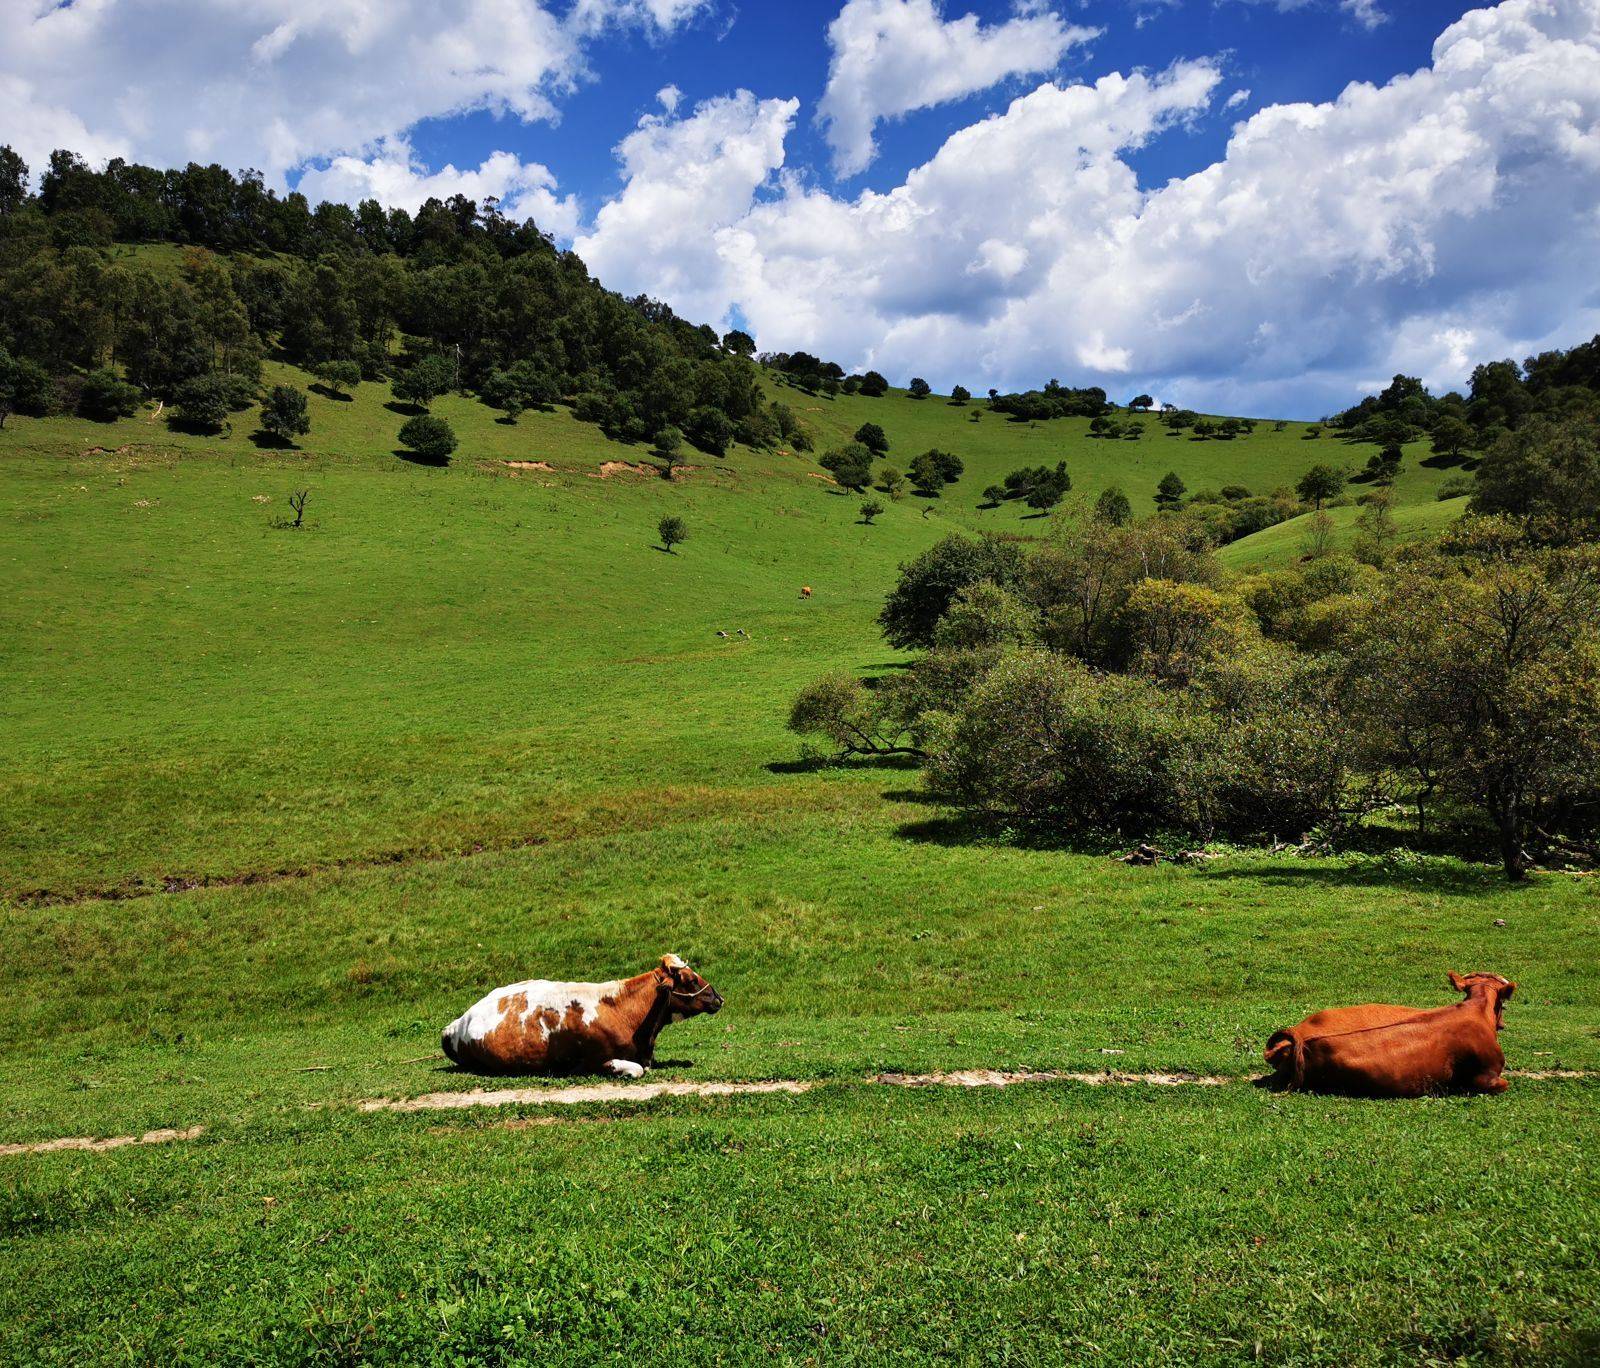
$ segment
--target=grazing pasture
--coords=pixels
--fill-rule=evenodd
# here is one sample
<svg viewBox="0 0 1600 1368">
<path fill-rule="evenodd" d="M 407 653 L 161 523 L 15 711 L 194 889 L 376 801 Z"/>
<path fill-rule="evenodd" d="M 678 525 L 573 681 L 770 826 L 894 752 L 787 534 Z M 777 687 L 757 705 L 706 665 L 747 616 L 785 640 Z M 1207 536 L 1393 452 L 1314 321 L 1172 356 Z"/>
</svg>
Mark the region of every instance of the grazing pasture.
<svg viewBox="0 0 1600 1368">
<path fill-rule="evenodd" d="M 461 440 L 447 467 L 403 460 L 383 385 L 361 385 L 347 402 L 313 392 L 300 450 L 257 447 L 249 413 L 222 439 L 173 434 L 146 413 L 112 424 L 13 418 L 0 433 L 0 652 L 8 674 L 0 705 L 0 981 L 9 1010 L 2 1143 L 202 1127 L 197 1139 L 108 1151 L 0 1155 L 0 1362 L 586 1362 L 621 1354 L 683 1361 L 962 1361 L 1583 1362 L 1600 1350 L 1600 1186 L 1591 1157 L 1599 1081 L 1600 1064 L 1600 909 L 1591 879 L 1545 873 L 1516 888 L 1485 867 L 1404 852 L 1317 859 L 1234 850 L 1197 869 L 1124 867 L 1103 848 L 1041 850 L 973 834 L 922 801 L 914 768 L 801 766 L 782 719 L 795 689 L 829 667 L 884 674 L 901 663 L 873 622 L 896 565 L 957 525 L 1033 537 L 1048 524 L 1015 504 L 979 510 L 980 490 L 1018 465 L 1066 460 L 1079 492 L 1121 483 L 1142 512 L 1169 468 L 1194 490 L 1236 481 L 1264 493 L 1322 459 L 1359 466 L 1368 451 L 1266 425 L 1237 442 L 1099 441 L 1080 419 L 1027 426 L 936 400 L 784 397 L 817 431 L 817 452 L 878 421 L 898 466 L 932 445 L 961 455 L 967 472 L 938 499 L 892 500 L 871 527 L 807 456 L 736 449 L 665 479 L 561 410 L 506 423 L 465 398 L 434 402 Z M 669 1080 L 806 1080 L 807 1093 L 404 1114 L 363 1113 L 357 1102 L 476 1086 L 438 1055 L 438 1029 L 493 986 L 530 976 L 601 980 L 640 972 L 678 951 L 726 997 L 722 1013 L 670 1027 L 657 1050 Z M 1447 971 L 1493 970 L 1519 981 L 1503 1035 L 1513 1086 L 1503 1097 L 1388 1104 L 1280 1095 L 1248 1086 L 1269 1032 L 1340 1001 L 1451 1002 Z M 967 1069 L 1221 1075 L 1219 1087 L 1030 1082 L 1003 1089 L 880 1087 L 877 1074 Z M 1396 521 L 1448 518 L 1419 452 L 1407 453 Z M 691 535 L 668 556 L 654 532 L 672 514 Z M 1289 527 L 1260 534 L 1262 561 L 1286 554 Z M 300 529 L 286 500 L 310 490 Z"/>
</svg>

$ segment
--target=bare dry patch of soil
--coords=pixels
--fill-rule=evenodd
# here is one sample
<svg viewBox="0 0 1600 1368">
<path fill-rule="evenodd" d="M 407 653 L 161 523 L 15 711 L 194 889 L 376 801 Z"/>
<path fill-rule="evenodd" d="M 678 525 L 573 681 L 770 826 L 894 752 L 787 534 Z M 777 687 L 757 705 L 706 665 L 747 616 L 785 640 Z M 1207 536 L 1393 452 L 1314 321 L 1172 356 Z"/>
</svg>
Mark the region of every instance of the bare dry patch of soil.
<svg viewBox="0 0 1600 1368">
<path fill-rule="evenodd" d="M 581 1084 L 556 1088 L 514 1088 L 460 1092 L 439 1092 L 403 1099 L 370 1099 L 356 1104 L 361 1112 L 411 1112 L 461 1109 L 484 1106 L 527 1105 L 576 1105 L 595 1102 L 646 1101 L 665 1096 L 717 1096 L 782 1093 L 797 1094 L 809 1091 L 815 1084 L 803 1081 L 779 1080 L 760 1082 L 693 1082 L 689 1081 Z"/>
<path fill-rule="evenodd" d="M 146 1132 L 141 1135 L 102 1138 L 84 1137 L 66 1137 L 37 1142 L 0 1144 L 0 1155 L 11 1155 L 68 1151 L 101 1152 L 133 1145 L 151 1145 L 196 1139 L 204 1129 L 196 1126 L 185 1129 L 159 1129 Z"/>
</svg>

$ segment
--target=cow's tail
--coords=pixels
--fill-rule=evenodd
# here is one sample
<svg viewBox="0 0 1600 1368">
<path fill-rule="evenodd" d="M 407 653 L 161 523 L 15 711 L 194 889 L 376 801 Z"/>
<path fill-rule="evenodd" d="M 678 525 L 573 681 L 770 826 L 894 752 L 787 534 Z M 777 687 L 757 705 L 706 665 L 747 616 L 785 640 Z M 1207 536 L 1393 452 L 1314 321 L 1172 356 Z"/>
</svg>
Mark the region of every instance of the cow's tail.
<svg viewBox="0 0 1600 1368">
<path fill-rule="evenodd" d="M 1304 1081 L 1304 1044 L 1293 1031 L 1281 1030 L 1276 1032 L 1269 1038 L 1265 1052 L 1265 1059 L 1284 1088 L 1298 1089 Z"/>
</svg>

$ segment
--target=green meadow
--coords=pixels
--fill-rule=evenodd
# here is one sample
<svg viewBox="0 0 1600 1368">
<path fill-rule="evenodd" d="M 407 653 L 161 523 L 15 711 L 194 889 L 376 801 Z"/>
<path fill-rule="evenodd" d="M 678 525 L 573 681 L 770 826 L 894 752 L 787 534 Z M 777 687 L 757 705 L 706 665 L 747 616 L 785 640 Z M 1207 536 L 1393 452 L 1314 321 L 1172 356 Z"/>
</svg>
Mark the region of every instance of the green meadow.
<svg viewBox="0 0 1600 1368">
<path fill-rule="evenodd" d="M 0 1155 L 0 1363 L 292 1363 L 879 1362 L 1590 1362 L 1600 1350 L 1596 1078 L 1519 1076 L 1503 1098 L 1372 1104 L 1276 1095 L 1248 1085 L 1269 1031 L 1335 1001 L 1447 1001 L 1445 970 L 1495 969 L 1519 981 L 1503 1040 L 1515 1071 L 1600 1073 L 1600 913 L 1591 879 L 1544 873 L 1514 888 L 1485 866 L 1398 852 L 1317 859 L 1235 850 L 1198 869 L 1124 867 L 1103 847 L 1048 851 L 975 836 L 924 801 L 914 768 L 807 768 L 783 722 L 795 689 L 829 668 L 881 674 L 900 663 L 873 622 L 896 566 L 954 528 L 1041 537 L 1050 524 L 1015 504 L 983 510 L 980 491 L 1016 466 L 1066 460 L 1078 495 L 1120 483 L 1143 513 L 1168 469 L 1194 489 L 1290 485 L 1315 460 L 1357 467 L 1369 451 L 1266 422 L 1241 440 L 1100 441 L 1081 419 L 1017 425 L 976 405 L 781 394 L 829 447 L 869 418 L 886 428 L 896 466 L 932 445 L 960 454 L 967 472 L 938 499 L 903 498 L 869 526 L 808 455 L 731 449 L 668 480 L 561 409 L 508 423 L 460 396 L 435 402 L 462 440 L 448 467 L 401 458 L 385 386 L 363 384 L 349 401 L 311 394 L 312 430 L 293 451 L 257 446 L 248 412 L 221 438 L 174 434 L 147 412 L 115 424 L 12 418 L 0 432 L 0 753 L 0 978 L 11 1013 L 1 1144 L 201 1126 L 197 1140 L 108 1151 Z M 371 1115 L 355 1102 L 476 1086 L 437 1055 L 438 1028 L 490 987 L 522 977 L 605 978 L 639 972 L 672 949 L 707 974 L 728 1006 L 662 1037 L 663 1076 L 677 1080 L 805 1080 L 809 1093 Z M 1219 1075 L 1215 1087 L 1034 1082 L 1004 1089 L 886 1088 L 876 1074 L 968 1069 Z M 1396 486 L 1400 535 L 1429 535 L 1460 513 L 1415 447 Z M 1305 530 L 1289 522 L 1224 549 L 1229 569 L 1291 563 Z M 656 546 L 656 522 L 673 512 L 690 530 L 673 554 Z M 284 527 L 296 489 L 310 490 L 303 528 Z"/>
</svg>

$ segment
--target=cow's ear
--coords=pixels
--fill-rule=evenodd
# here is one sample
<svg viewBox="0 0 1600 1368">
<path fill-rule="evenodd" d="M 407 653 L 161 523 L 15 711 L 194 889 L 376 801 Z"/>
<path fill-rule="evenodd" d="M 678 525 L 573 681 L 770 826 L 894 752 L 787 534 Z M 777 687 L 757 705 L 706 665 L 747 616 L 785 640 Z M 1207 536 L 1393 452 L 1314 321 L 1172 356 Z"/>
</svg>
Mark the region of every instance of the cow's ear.
<svg viewBox="0 0 1600 1368">
<path fill-rule="evenodd" d="M 1500 999 L 1502 1002 L 1510 999 L 1513 995 L 1517 986 L 1516 982 L 1507 981 L 1502 988 L 1500 995 Z"/>
<path fill-rule="evenodd" d="M 1467 987 L 1466 979 L 1462 976 L 1453 971 L 1448 971 L 1447 976 L 1450 983 L 1457 991 L 1465 991 Z"/>
</svg>

